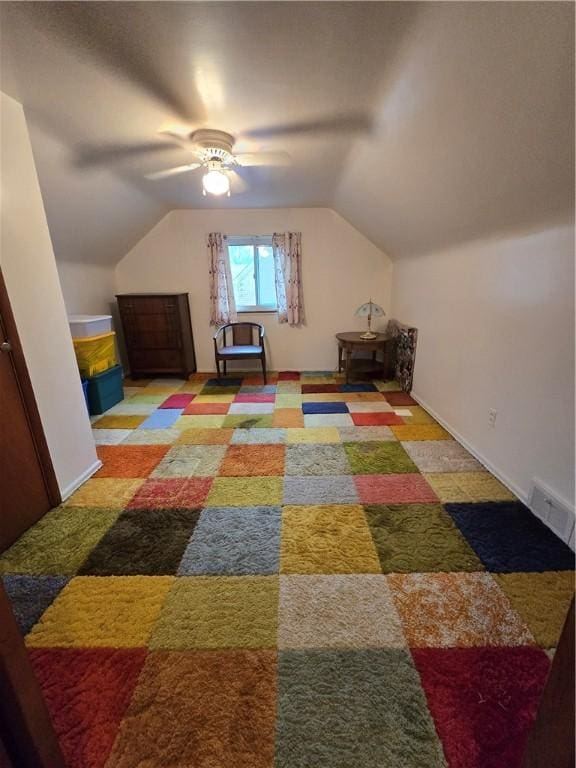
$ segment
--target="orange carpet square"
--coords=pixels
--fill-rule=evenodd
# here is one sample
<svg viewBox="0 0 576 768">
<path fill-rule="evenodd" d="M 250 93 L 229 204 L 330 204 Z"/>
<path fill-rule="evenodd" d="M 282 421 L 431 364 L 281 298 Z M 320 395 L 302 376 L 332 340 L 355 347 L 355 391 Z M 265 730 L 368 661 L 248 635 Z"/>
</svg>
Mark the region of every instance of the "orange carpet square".
<svg viewBox="0 0 576 768">
<path fill-rule="evenodd" d="M 284 474 L 285 447 L 281 445 L 230 445 L 219 470 L 219 476 L 261 476 L 274 475 L 279 476 Z"/>
<path fill-rule="evenodd" d="M 148 477 L 170 448 L 170 445 L 102 445 L 97 447 L 97 454 L 104 465 L 100 468 L 94 477 L 144 478 Z"/>
</svg>

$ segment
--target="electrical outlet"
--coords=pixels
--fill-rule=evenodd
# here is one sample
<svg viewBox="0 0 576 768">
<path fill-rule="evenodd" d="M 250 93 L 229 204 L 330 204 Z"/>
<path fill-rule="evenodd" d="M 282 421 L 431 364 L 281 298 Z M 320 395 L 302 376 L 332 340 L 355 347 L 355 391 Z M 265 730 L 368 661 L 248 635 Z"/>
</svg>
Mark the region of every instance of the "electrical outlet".
<svg viewBox="0 0 576 768">
<path fill-rule="evenodd" d="M 490 427 L 495 428 L 496 424 L 497 411 L 494 409 L 490 409 L 488 413 L 488 423 Z"/>
</svg>

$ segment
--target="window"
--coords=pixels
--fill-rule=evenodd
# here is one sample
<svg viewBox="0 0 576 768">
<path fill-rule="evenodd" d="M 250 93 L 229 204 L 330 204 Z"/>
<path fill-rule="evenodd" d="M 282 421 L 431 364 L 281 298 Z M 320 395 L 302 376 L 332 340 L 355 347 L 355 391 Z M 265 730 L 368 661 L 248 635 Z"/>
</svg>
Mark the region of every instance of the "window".
<svg viewBox="0 0 576 768">
<path fill-rule="evenodd" d="M 238 312 L 263 311 L 275 311 L 277 307 L 272 240 L 271 236 L 241 237 L 227 237 L 227 242 L 236 307 Z"/>
</svg>

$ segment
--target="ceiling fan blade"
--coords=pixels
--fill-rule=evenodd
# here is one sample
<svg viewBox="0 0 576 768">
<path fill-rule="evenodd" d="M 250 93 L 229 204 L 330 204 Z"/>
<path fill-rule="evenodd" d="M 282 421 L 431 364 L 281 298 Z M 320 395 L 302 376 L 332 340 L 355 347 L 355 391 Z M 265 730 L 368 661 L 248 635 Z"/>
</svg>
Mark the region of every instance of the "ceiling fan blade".
<svg viewBox="0 0 576 768">
<path fill-rule="evenodd" d="M 95 146 L 86 145 L 77 147 L 75 163 L 76 167 L 91 167 L 111 164 L 134 157 L 166 151 L 174 149 L 174 143 L 162 142 L 157 141 L 137 144 L 114 144 Z"/>
<path fill-rule="evenodd" d="M 194 170 L 202 166 L 200 163 L 194 163 L 175 167 L 146 175 L 147 179 L 153 180 L 165 178 L 183 173 Z"/>
<path fill-rule="evenodd" d="M 188 149 L 193 145 L 190 139 L 191 130 L 187 128 L 171 127 L 173 128 L 158 131 L 159 135 L 164 136 L 171 139 L 181 146 L 182 146 Z"/>
<path fill-rule="evenodd" d="M 269 138 L 285 136 L 295 136 L 312 134 L 316 133 L 329 134 L 369 133 L 372 128 L 373 120 L 371 116 L 365 113 L 351 112 L 313 119 L 258 128 L 243 132 L 242 136 L 249 138 Z"/>
<path fill-rule="evenodd" d="M 245 153 L 235 154 L 234 157 L 239 166 L 245 167 L 258 166 L 286 166 L 291 165 L 292 161 L 289 155 L 284 152 L 260 152 L 256 153 Z"/>
<path fill-rule="evenodd" d="M 238 172 L 234 170 L 228 170 L 227 172 L 230 178 L 231 182 L 232 191 L 235 193 L 242 193 L 248 190 L 249 186 L 244 179 L 240 176 Z"/>
</svg>

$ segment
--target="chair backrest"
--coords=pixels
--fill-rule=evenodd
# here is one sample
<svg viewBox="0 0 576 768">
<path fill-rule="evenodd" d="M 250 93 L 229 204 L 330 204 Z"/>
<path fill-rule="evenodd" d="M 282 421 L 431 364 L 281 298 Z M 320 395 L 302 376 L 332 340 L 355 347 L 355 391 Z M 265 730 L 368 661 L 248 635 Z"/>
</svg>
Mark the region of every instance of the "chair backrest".
<svg viewBox="0 0 576 768">
<path fill-rule="evenodd" d="M 259 325 L 254 323 L 235 323 L 228 326 L 232 328 L 232 342 L 234 346 L 239 346 L 259 344 L 258 338 L 254 342 L 254 331 L 258 332 L 259 328 Z"/>
</svg>

